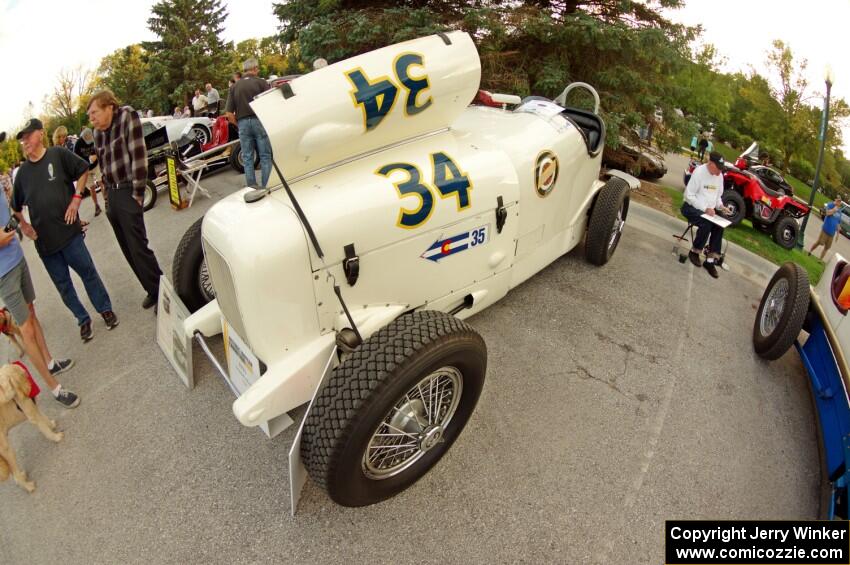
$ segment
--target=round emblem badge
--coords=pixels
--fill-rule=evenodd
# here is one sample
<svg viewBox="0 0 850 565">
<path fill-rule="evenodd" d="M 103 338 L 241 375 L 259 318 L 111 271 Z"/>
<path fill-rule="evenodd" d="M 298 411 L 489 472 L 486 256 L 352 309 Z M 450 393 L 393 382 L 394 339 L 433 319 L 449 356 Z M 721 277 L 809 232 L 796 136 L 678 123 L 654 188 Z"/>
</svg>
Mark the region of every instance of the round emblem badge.
<svg viewBox="0 0 850 565">
<path fill-rule="evenodd" d="M 535 169 L 535 184 L 538 194 L 543 197 L 547 196 L 555 186 L 558 177 L 559 167 L 557 156 L 550 151 L 544 151 L 538 156 Z"/>
</svg>

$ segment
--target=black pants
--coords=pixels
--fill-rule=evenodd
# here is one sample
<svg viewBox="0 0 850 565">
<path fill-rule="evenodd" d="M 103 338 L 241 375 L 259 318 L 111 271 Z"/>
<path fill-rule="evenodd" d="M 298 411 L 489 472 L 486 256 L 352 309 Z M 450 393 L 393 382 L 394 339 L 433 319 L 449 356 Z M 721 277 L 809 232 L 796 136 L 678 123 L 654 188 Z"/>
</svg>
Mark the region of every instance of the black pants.
<svg viewBox="0 0 850 565">
<path fill-rule="evenodd" d="M 114 232 L 120 248 L 131 268 L 144 289 L 148 294 L 154 296 L 158 295 L 160 277 L 162 273 L 154 253 L 149 247 L 143 216 L 144 212 L 142 207 L 132 196 L 133 192 L 131 186 L 123 186 L 119 188 L 109 188 L 106 213 Z"/>
<path fill-rule="evenodd" d="M 697 232 L 692 245 L 692 251 L 700 252 L 705 248 L 706 242 L 708 242 L 709 252 L 708 256 L 719 259 L 720 255 L 723 232 L 723 228 L 712 222 L 701 217 L 704 212 L 695 208 L 685 201 L 680 212 L 687 218 L 689 222 L 697 226 Z"/>
</svg>

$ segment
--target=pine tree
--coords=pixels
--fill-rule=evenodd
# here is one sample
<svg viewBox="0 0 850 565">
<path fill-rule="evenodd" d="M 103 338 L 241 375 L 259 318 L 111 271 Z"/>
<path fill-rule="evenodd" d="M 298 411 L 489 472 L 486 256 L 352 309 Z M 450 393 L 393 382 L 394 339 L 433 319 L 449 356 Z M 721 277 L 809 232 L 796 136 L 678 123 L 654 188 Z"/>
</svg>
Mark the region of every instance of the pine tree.
<svg viewBox="0 0 850 565">
<path fill-rule="evenodd" d="M 148 28 L 159 37 L 159 41 L 145 42 L 141 45 L 147 53 L 150 64 L 149 73 L 145 80 L 145 90 L 154 94 L 166 107 L 177 104 L 188 105 L 196 89 L 203 89 L 203 85 L 209 82 L 220 89 L 230 70 L 231 60 L 230 47 L 220 38 L 227 12 L 221 0 L 162 0 L 152 7 L 152 15 L 148 20 Z"/>
</svg>

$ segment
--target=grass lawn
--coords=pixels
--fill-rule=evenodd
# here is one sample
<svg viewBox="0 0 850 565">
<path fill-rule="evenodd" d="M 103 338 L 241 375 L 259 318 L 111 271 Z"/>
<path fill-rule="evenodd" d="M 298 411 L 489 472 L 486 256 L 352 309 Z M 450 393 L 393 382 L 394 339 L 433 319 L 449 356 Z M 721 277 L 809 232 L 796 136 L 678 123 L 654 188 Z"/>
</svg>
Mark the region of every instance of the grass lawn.
<svg viewBox="0 0 850 565">
<path fill-rule="evenodd" d="M 788 261 L 794 262 L 801 266 L 807 271 L 812 284 L 817 284 L 826 266 L 817 257 L 809 255 L 805 252 L 796 248 L 789 250 L 784 249 L 773 240 L 771 235 L 754 228 L 750 220 L 746 219 L 734 228 L 729 228 L 724 231 L 724 238 L 778 265 Z"/>
<path fill-rule="evenodd" d="M 818 258 L 796 248 L 787 250 L 776 244 L 771 235 L 754 228 L 750 220 L 746 219 L 734 228 L 727 228 L 724 233 L 724 238 L 777 265 L 790 261 L 794 262 L 806 269 L 812 284 L 816 284 L 823 272 L 825 265 Z M 679 191 L 670 187 L 644 182 L 637 194 L 633 193 L 635 200 L 680 219 L 685 220 L 679 211 L 683 201 L 683 194 Z"/>
</svg>

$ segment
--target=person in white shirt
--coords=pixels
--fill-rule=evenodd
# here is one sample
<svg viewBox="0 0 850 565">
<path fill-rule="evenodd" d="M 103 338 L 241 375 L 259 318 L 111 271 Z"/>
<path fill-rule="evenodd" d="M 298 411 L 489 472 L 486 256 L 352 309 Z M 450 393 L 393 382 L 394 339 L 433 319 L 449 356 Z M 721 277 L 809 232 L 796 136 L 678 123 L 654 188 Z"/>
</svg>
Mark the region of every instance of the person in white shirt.
<svg viewBox="0 0 850 565">
<path fill-rule="evenodd" d="M 697 267 L 703 266 L 713 278 L 719 278 L 715 263 L 720 256 L 723 228 L 702 216 L 715 216 L 718 211 L 728 212 L 721 201 L 724 187 L 722 170 L 724 165 L 723 157 L 718 152 L 711 152 L 707 163 L 699 166 L 695 169 L 688 183 L 684 193 L 684 201 L 681 211 L 688 221 L 697 227 L 697 232 L 692 244 L 692 248 L 689 253 L 689 259 Z M 707 243 L 709 251 L 705 263 L 700 262 L 700 255 Z"/>
<path fill-rule="evenodd" d="M 200 89 L 196 89 L 195 96 L 192 101 L 194 112 L 195 117 L 206 115 L 207 109 L 208 104 L 207 97 L 201 93 Z"/>
<path fill-rule="evenodd" d="M 220 95 L 218 91 L 208 82 L 205 86 L 208 106 L 207 110 L 211 117 L 217 117 L 219 110 Z"/>
</svg>

